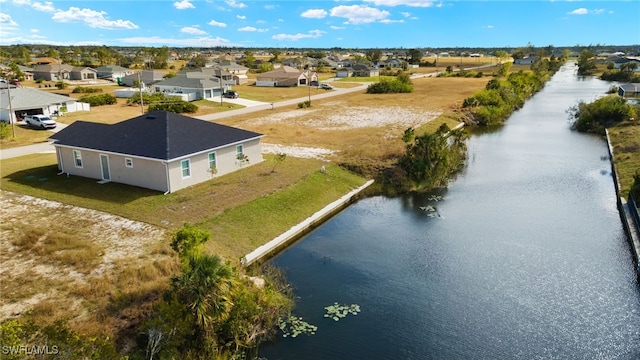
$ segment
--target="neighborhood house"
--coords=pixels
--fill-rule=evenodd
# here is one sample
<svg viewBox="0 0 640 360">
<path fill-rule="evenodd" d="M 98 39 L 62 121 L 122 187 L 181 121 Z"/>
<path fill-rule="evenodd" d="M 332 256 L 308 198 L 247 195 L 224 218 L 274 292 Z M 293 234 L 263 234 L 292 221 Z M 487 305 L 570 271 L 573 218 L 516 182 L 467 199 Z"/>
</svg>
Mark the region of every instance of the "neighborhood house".
<svg viewBox="0 0 640 360">
<path fill-rule="evenodd" d="M 56 150 L 59 171 L 66 174 L 98 179 L 102 182 L 115 182 L 147 188 L 168 193 L 209 180 L 213 177 L 233 172 L 248 164 L 255 164 L 262 161 L 260 140 L 264 135 L 257 133 L 193 118 L 165 111 L 156 111 L 111 125 L 81 121 L 77 121 L 50 137 Z"/>
<path fill-rule="evenodd" d="M 305 85 L 318 80 L 318 76 L 317 73 L 307 70 L 303 71 L 287 66 L 283 66 L 277 69 L 256 75 L 256 86 L 275 87 L 288 87 L 301 85 Z"/>
<path fill-rule="evenodd" d="M 32 88 L 21 87 L 16 88 L 0 90 L 0 120 L 10 122 L 12 122 L 27 115 L 40 115 L 53 116 L 67 112 L 84 111 L 90 111 L 90 104 L 77 101 L 77 99 L 70 97 L 47 92 Z M 11 96 L 10 102 L 9 95 Z"/>
</svg>

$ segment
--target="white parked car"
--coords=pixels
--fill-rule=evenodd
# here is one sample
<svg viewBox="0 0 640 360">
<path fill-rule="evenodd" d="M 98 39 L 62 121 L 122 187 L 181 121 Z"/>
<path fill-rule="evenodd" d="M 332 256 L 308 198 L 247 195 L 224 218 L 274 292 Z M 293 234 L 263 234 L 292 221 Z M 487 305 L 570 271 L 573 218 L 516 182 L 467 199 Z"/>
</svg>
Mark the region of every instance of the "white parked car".
<svg viewBox="0 0 640 360">
<path fill-rule="evenodd" d="M 329 84 L 325 83 L 321 83 L 320 86 L 321 89 L 323 89 L 329 90 L 334 89 L 332 88 L 334 87 Z"/>
<path fill-rule="evenodd" d="M 56 121 L 47 116 L 43 115 L 28 115 L 24 117 L 24 119 L 27 125 L 31 127 L 45 129 L 49 129 L 56 128 L 57 124 Z"/>
</svg>

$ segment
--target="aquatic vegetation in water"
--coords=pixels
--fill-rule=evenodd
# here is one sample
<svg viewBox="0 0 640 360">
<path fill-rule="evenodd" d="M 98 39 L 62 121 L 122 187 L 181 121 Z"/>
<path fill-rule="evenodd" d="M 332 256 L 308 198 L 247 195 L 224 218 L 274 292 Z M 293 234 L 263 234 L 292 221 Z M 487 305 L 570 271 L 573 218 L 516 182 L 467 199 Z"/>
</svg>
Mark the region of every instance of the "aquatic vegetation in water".
<svg viewBox="0 0 640 360">
<path fill-rule="evenodd" d="M 430 205 L 426 205 L 428 206 L 422 206 L 419 208 L 423 211 L 427 212 L 427 216 L 432 218 L 434 217 L 443 218 L 443 217 L 435 207 Z"/>
<path fill-rule="evenodd" d="M 332 305 L 325 307 L 326 312 L 324 317 L 331 318 L 335 321 L 339 321 L 340 319 L 345 317 L 349 314 L 356 315 L 361 311 L 359 305 L 355 304 L 347 305 L 342 305 L 336 302 Z"/>
<path fill-rule="evenodd" d="M 290 315 L 287 319 L 279 318 L 279 328 L 283 333 L 283 337 L 290 337 L 294 338 L 301 334 L 313 335 L 318 330 L 317 326 L 311 324 L 301 319 L 303 318 Z"/>
</svg>

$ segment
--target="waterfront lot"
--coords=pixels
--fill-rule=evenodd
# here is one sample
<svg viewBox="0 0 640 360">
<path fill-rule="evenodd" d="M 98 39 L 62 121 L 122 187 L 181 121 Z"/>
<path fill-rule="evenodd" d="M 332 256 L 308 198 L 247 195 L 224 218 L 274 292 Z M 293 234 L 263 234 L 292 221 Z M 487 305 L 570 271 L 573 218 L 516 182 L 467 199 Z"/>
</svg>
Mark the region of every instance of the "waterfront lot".
<svg viewBox="0 0 640 360">
<path fill-rule="evenodd" d="M 207 249 L 236 264 L 240 257 L 274 237 L 363 182 L 364 178 L 348 172 L 339 164 L 371 174 L 381 167 L 391 164 L 403 150 L 402 133 L 408 127 L 419 127 L 423 130 L 436 129 L 443 121 L 453 128 L 464 115 L 460 105 L 463 99 L 483 88 L 490 78 L 423 78 L 414 80 L 415 91 L 411 94 L 369 95 L 362 92 L 314 101 L 310 109 L 298 109 L 295 105 L 225 118 L 215 121 L 265 134 L 265 149 L 277 145 L 299 150 L 289 152 L 284 162 L 276 164 L 268 154 L 264 162 L 167 196 L 151 191 L 112 183 L 100 185 L 94 180 L 56 176 L 55 155 L 45 153 L 0 162 L 3 210 L 2 240 L 1 275 L 3 293 L 0 316 L 4 318 L 31 310 L 30 318 L 45 323 L 59 318 L 75 319 L 77 328 L 90 333 L 106 332 L 114 333 L 140 319 L 177 269 L 176 259 L 167 244 L 171 231 L 188 221 L 213 233 Z M 124 105 L 121 100 L 116 106 L 93 108 L 91 112 L 62 117 L 59 121 L 67 124 L 79 119 L 107 123 L 113 123 L 139 115 L 140 107 Z M 258 88 L 247 86 L 236 90 L 244 97 L 261 101 L 304 98 L 310 91 L 322 93 L 326 90 L 311 88 Z M 44 141 L 51 133 L 18 128 L 18 144 Z M 229 110 L 228 106 L 207 102 L 196 115 Z M 299 158 L 302 149 L 327 149 L 325 156 L 318 158 Z M 43 203 L 15 194 L 24 194 L 64 204 L 48 207 Z M 622 129 L 628 139 L 640 138 L 637 127 Z M 77 212 L 64 206 L 80 207 L 108 213 Z M 122 219 L 107 214 L 117 215 L 130 222 L 131 226 L 122 226 Z M 87 261 L 73 262 L 80 253 Z M 103 225 L 99 234 L 88 230 Z M 356 85 L 337 83 L 336 88 Z M 324 164 L 326 173 L 318 171 Z M 24 272 L 11 272 L 18 267 Z"/>
</svg>

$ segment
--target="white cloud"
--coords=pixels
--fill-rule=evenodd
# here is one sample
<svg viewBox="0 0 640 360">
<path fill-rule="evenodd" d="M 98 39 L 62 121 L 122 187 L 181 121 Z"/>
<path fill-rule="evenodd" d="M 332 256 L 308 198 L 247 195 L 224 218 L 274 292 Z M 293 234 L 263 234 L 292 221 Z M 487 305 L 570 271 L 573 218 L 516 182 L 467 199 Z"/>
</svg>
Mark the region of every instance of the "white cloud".
<svg viewBox="0 0 640 360">
<path fill-rule="evenodd" d="M 346 29 L 346 27 L 335 26 L 333 25 L 329 27 L 334 30 L 339 30 Z"/>
<path fill-rule="evenodd" d="M 279 17 L 278 22 L 284 22 L 284 19 L 280 18 Z"/>
<path fill-rule="evenodd" d="M 385 24 L 398 23 L 403 23 L 405 22 L 404 19 L 398 20 L 384 19 L 379 22 Z"/>
<path fill-rule="evenodd" d="M 346 18 L 349 24 L 357 24 L 370 23 L 382 20 L 386 18 L 391 14 L 387 11 L 381 10 L 362 5 L 351 5 L 349 6 L 341 5 L 331 9 L 331 16 Z"/>
<path fill-rule="evenodd" d="M 243 8 L 247 7 L 247 5 L 243 3 L 239 2 L 239 3 L 234 0 L 227 0 L 225 1 L 228 6 L 235 8 Z"/>
<path fill-rule="evenodd" d="M 207 34 L 206 32 L 196 27 L 183 27 L 180 31 L 183 33 L 185 33 L 193 35 L 203 35 Z"/>
<path fill-rule="evenodd" d="M 105 18 L 106 12 L 102 11 L 101 12 L 89 9 L 82 9 L 75 7 L 71 7 L 66 11 L 58 11 L 52 16 L 52 20 L 63 23 L 78 22 L 82 22 L 93 28 L 110 29 L 108 30 L 119 29 L 137 29 L 139 26 L 128 20 L 109 20 Z"/>
<path fill-rule="evenodd" d="M 190 1 L 191 0 L 180 0 L 182 1 L 177 1 L 173 3 L 173 5 L 176 9 L 181 10 L 192 8 L 196 8 L 195 7 Z"/>
<path fill-rule="evenodd" d="M 304 11 L 301 15 L 301 17 L 308 18 L 312 18 L 321 19 L 327 16 L 328 15 L 327 11 L 326 11 L 322 9 L 311 9 Z"/>
<path fill-rule="evenodd" d="M 14 0 L 11 2 L 15 5 L 23 6 L 30 6 L 34 9 L 38 11 L 47 12 L 53 12 L 56 10 L 52 2 L 48 1 L 44 2 L 45 3 L 39 2 L 33 2 L 32 4 L 31 0 Z M 6 2 L 6 0 L 2 0 L 1 2 Z"/>
<path fill-rule="evenodd" d="M 30 31 L 32 34 L 39 33 L 40 30 L 38 29 L 33 28 L 31 29 L 30 30 Z"/>
<path fill-rule="evenodd" d="M 601 14 L 605 12 L 605 10 L 603 9 L 596 9 L 592 11 L 592 13 L 597 14 Z"/>
<path fill-rule="evenodd" d="M 0 27 L 4 28 L 5 27 L 14 27 L 18 26 L 18 23 L 17 23 L 12 19 L 10 15 L 2 13 L 0 13 Z"/>
<path fill-rule="evenodd" d="M 362 1 L 372 3 L 377 6 L 388 6 L 393 7 L 398 6 L 421 7 L 430 7 L 434 6 L 434 1 L 426 0 L 364 0 Z"/>
<path fill-rule="evenodd" d="M 224 28 L 228 26 L 227 25 L 226 23 L 218 22 L 214 20 L 212 20 L 208 22 L 208 25 L 220 27 Z"/>
<path fill-rule="evenodd" d="M 36 10 L 44 12 L 49 12 L 51 13 L 56 11 L 56 10 L 52 2 L 47 1 L 47 2 L 42 3 L 38 2 L 32 3 L 32 7 Z"/>
<path fill-rule="evenodd" d="M 493 29 L 495 27 L 492 25 L 485 25 L 487 26 L 483 26 L 483 28 Z"/>
<path fill-rule="evenodd" d="M 268 10 L 273 10 L 277 8 L 277 5 L 269 4 L 270 5 L 265 5 L 264 8 Z"/>
<path fill-rule="evenodd" d="M 185 39 L 163 38 L 155 36 L 157 37 L 135 37 L 119 39 L 119 42 L 137 45 L 141 44 L 149 46 L 160 45 L 184 46 L 185 47 L 205 47 L 228 46 L 234 46 L 229 40 L 218 37 L 214 38 L 208 37 Z"/>
<path fill-rule="evenodd" d="M 568 13 L 568 14 L 575 15 L 583 15 L 588 14 L 588 10 L 585 8 L 578 8 Z"/>
<path fill-rule="evenodd" d="M 238 28 L 238 31 L 245 32 L 266 32 L 269 30 L 267 29 L 261 29 L 250 26 L 245 26 L 247 27 Z"/>
<path fill-rule="evenodd" d="M 401 12 L 401 16 L 402 15 L 407 18 L 411 16 L 411 13 L 407 12 Z"/>
<path fill-rule="evenodd" d="M 246 18 L 246 16 L 240 15 L 236 15 L 237 18 L 241 20 L 245 20 Z"/>
<path fill-rule="evenodd" d="M 325 33 L 324 31 L 318 30 L 312 30 L 305 34 L 300 34 L 302 33 L 294 34 L 279 34 L 272 36 L 273 39 L 278 40 L 288 40 L 295 41 L 306 38 L 317 38 L 322 37 Z"/>
</svg>

